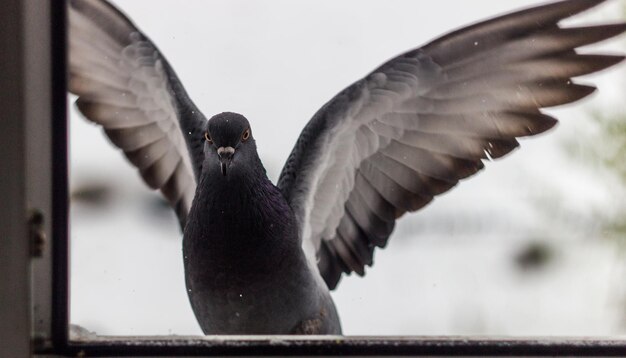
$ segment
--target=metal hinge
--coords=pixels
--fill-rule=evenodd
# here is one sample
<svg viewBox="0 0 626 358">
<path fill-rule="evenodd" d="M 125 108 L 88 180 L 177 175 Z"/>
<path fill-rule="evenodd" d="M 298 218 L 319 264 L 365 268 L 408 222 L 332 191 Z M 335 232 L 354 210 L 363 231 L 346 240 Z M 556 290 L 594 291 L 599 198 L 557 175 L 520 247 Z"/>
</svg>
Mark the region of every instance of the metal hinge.
<svg viewBox="0 0 626 358">
<path fill-rule="evenodd" d="M 47 237 L 45 232 L 44 219 L 44 215 L 42 211 L 38 209 L 33 209 L 30 214 L 28 221 L 29 231 L 30 245 L 30 249 L 31 257 L 36 257 L 38 258 L 43 256 L 44 251 L 47 241 Z"/>
</svg>

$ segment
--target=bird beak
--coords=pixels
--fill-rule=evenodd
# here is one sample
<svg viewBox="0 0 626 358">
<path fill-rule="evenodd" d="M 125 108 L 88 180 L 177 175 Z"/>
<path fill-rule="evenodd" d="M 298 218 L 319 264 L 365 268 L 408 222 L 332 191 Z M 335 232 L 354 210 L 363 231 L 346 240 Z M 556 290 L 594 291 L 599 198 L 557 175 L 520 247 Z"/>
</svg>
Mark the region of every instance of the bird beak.
<svg viewBox="0 0 626 358">
<path fill-rule="evenodd" d="M 227 172 L 227 168 L 230 166 L 235 150 L 233 147 L 227 146 L 229 147 L 220 147 L 217 149 L 217 153 L 219 158 L 221 170 L 223 176 L 226 176 Z"/>
</svg>

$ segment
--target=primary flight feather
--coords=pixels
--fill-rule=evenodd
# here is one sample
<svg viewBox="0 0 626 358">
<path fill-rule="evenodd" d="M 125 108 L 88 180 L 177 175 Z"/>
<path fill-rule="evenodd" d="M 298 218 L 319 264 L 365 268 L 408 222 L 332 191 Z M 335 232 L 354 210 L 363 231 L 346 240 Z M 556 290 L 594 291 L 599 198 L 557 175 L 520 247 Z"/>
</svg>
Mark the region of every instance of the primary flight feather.
<svg viewBox="0 0 626 358">
<path fill-rule="evenodd" d="M 572 78 L 601 70 L 623 61 L 623 55 L 579 54 L 575 49 L 619 35 L 626 30 L 625 24 L 562 28 L 559 21 L 600 4 L 603 0 L 566 0 L 520 11 L 463 28 L 394 58 L 345 89 L 320 108 L 304 128 L 275 185 L 271 183 L 258 156 L 250 121 L 240 114 L 225 112 L 207 119 L 191 101 L 171 66 L 157 48 L 125 15 L 104 0 L 71 0 L 69 4 L 69 89 L 78 96 L 77 108 L 90 120 L 100 124 L 111 141 L 121 149 L 151 188 L 159 189 L 174 208 L 184 231 L 183 248 L 186 280 L 190 303 L 205 334 L 341 334 L 341 325 L 328 290 L 336 287 L 343 273 L 364 274 L 365 266 L 372 265 L 375 248 L 385 246 L 398 217 L 417 210 L 484 167 L 483 161 L 502 157 L 518 147 L 517 137 L 539 134 L 554 126 L 557 120 L 543 113 L 541 108 L 570 103 L 591 94 L 596 88 L 575 83 Z"/>
</svg>

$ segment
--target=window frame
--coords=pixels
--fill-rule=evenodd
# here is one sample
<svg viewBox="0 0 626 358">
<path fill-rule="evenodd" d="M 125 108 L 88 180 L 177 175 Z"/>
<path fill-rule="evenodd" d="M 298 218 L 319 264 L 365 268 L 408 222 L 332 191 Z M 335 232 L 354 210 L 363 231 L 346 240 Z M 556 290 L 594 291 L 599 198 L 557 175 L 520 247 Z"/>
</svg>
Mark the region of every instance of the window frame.
<svg viewBox="0 0 626 358">
<path fill-rule="evenodd" d="M 239 337 L 211 338 L 178 336 L 180 337 L 101 337 L 96 340 L 80 342 L 69 342 L 62 353 L 72 356 L 79 356 L 83 355 L 92 357 L 117 356 L 178 356 L 186 357 L 197 356 L 280 356 L 284 355 L 323 356 L 349 355 L 354 356 L 537 356 L 623 356 L 626 352 L 626 344 L 623 340 L 559 338 L 551 339 L 528 339 L 444 337 L 336 337 L 332 336 L 327 338 L 313 337 L 309 338 L 280 336 L 247 338 Z"/>
<path fill-rule="evenodd" d="M 50 356 L 164 356 L 257 355 L 387 355 L 534 356 L 626 356 L 626 338 L 506 338 L 484 337 L 319 337 L 278 336 L 272 337 L 225 337 L 221 338 L 173 336 L 151 337 L 112 337 L 96 336 L 72 340 L 69 334 L 69 245 L 68 154 L 66 48 L 66 21 L 65 0 L 42 2 L 35 0 L 9 0 L 18 14 L 7 12 L 0 17 L 17 16 L 18 22 L 14 29 L 17 33 L 16 50 L 23 49 L 16 63 L 21 72 L 15 75 L 17 86 L 24 90 L 23 101 L 14 104 L 18 110 L 15 120 L 24 123 L 15 130 L 26 145 L 18 150 L 16 159 L 24 170 L 15 176 L 26 194 L 17 198 L 16 210 L 26 210 L 33 216 L 15 224 L 13 242 L 22 242 L 15 245 L 20 252 L 29 251 L 22 259 L 8 264 L 21 271 L 22 278 L 31 282 L 30 290 L 11 293 L 17 296 L 26 295 L 21 308 L 10 319 L 23 319 L 28 322 L 30 335 L 24 338 L 25 330 L 5 334 L 7 323 L 0 323 L 0 340 L 15 342 L 15 352 L 24 350 L 23 340 L 30 342 L 31 354 Z M 39 242 L 41 251 L 31 241 L 37 238 L 36 232 L 41 229 L 48 241 Z M 26 109 L 36 104 L 40 111 L 48 111 L 49 115 L 39 116 Z M 35 69 L 45 72 L 44 76 L 28 76 L 29 71 Z M 42 220 L 32 220 L 39 212 Z M 6 286 L 0 286 L 0 292 L 5 292 Z M 0 220 L 8 218 L 0 212 Z M 38 165 L 47 160 L 49 165 Z M 24 270 L 25 262 L 31 269 Z M 0 194 L 5 189 L 0 185 Z M 1 73 L 11 69 L 0 69 Z"/>
</svg>

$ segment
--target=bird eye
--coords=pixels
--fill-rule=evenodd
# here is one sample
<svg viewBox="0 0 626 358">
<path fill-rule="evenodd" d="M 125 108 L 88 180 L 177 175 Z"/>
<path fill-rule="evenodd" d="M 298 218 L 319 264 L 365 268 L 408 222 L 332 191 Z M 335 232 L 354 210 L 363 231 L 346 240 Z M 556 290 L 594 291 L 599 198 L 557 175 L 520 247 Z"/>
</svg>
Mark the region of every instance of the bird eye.
<svg viewBox="0 0 626 358">
<path fill-rule="evenodd" d="M 205 139 L 209 144 L 213 144 L 213 142 L 207 130 L 204 135 Z"/>
<path fill-rule="evenodd" d="M 247 141 L 249 139 L 250 135 L 250 129 L 246 129 L 242 135 L 242 141 Z"/>
</svg>

